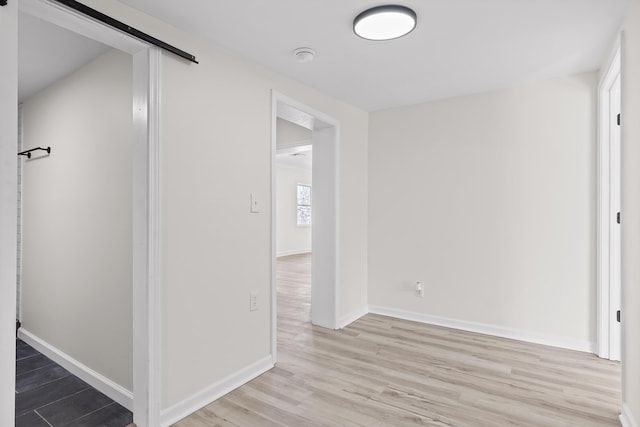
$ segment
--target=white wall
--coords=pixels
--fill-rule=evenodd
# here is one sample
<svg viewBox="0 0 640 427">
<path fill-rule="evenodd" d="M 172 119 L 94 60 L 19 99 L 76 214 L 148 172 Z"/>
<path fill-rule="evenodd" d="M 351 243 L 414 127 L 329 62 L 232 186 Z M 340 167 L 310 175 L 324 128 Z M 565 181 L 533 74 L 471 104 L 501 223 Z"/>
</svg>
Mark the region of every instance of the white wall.
<svg viewBox="0 0 640 427">
<path fill-rule="evenodd" d="M 276 207 L 276 250 L 277 256 L 283 256 L 295 254 L 311 252 L 311 226 L 297 226 L 297 184 L 303 184 L 312 185 L 312 175 L 311 170 L 297 168 L 281 165 L 277 165 L 276 178 L 276 196 L 277 200 Z"/>
<path fill-rule="evenodd" d="M 281 118 L 277 118 L 276 133 L 276 140 L 277 146 L 307 141 L 311 141 L 312 136 L 312 132 L 311 130 L 295 124 L 287 120 Z"/>
<path fill-rule="evenodd" d="M 109 52 L 24 102 L 23 107 L 23 143 L 25 149 L 51 146 L 51 156 L 34 153 L 32 159 L 23 158 L 23 267 L 22 321 L 24 329 L 125 388 L 132 390 L 132 131 L 132 64 L 130 56 L 114 50 Z"/>
<path fill-rule="evenodd" d="M 366 308 L 366 233 L 367 139 L 368 117 L 366 112 L 238 58 L 209 43 L 166 25 L 120 3 L 92 0 L 85 3 L 131 25 L 195 54 L 200 64 L 192 64 L 167 53 L 163 53 L 161 78 L 162 104 L 162 286 L 162 406 L 180 411 L 175 405 L 195 396 L 205 396 L 225 379 L 270 357 L 270 322 L 271 234 L 270 200 L 271 124 L 271 93 L 272 89 L 341 121 L 340 148 L 340 252 L 341 316 Z M 260 214 L 249 213 L 249 193 L 257 195 L 263 207 Z M 249 312 L 249 296 L 252 289 L 259 292 L 259 311 Z"/>
<path fill-rule="evenodd" d="M 632 423 L 624 426 L 640 426 L 640 261 L 640 199 L 640 119 L 640 45 L 640 1 L 633 0 L 623 26 L 625 34 L 625 43 L 623 47 L 622 74 L 622 195 L 621 204 L 622 220 L 621 224 L 622 252 L 622 290 L 623 294 L 622 309 L 623 347 L 622 361 L 623 371 L 623 393 L 624 413 Z"/>
<path fill-rule="evenodd" d="M 595 176 L 595 130 L 596 74 L 590 73 L 517 88 L 372 113 L 369 130 L 369 304 L 417 316 L 434 316 L 462 322 L 467 325 L 481 324 L 494 327 L 493 331 L 516 332 L 531 339 L 586 349 L 595 341 Z M 425 284 L 425 298 L 415 298 L 413 290 L 418 279 Z"/>
</svg>

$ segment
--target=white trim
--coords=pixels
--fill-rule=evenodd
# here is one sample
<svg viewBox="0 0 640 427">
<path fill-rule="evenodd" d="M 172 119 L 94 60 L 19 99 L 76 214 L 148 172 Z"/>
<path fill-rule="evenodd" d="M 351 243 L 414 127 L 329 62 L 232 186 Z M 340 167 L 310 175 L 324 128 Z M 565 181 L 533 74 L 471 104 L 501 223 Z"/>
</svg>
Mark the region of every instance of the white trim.
<svg viewBox="0 0 640 427">
<path fill-rule="evenodd" d="M 335 298 L 335 326 L 339 329 L 339 317 L 341 310 L 341 299 L 340 288 L 341 254 L 340 248 L 341 224 L 340 218 L 341 204 L 340 202 L 341 198 L 341 154 L 341 127 L 340 122 L 336 121 L 334 125 L 335 127 L 335 155 L 334 159 L 335 165 L 335 185 L 334 189 L 335 207 L 335 254 L 334 258 L 335 278 L 335 288 L 334 292 Z"/>
<path fill-rule="evenodd" d="M 627 404 L 623 402 L 622 406 L 622 410 L 619 417 L 622 427 L 640 427 L 640 424 L 636 420 Z"/>
<path fill-rule="evenodd" d="M 149 325 L 149 372 L 148 385 L 150 393 L 148 401 L 150 417 L 149 426 L 157 425 L 156 421 L 160 419 L 161 407 L 161 349 L 162 313 L 161 286 L 162 257 L 161 252 L 162 245 L 161 232 L 162 219 L 161 198 L 161 115 L 161 67 L 162 50 L 157 47 L 152 47 L 149 52 L 150 56 L 149 109 L 148 115 L 149 175 L 148 195 L 149 199 L 149 215 L 148 219 L 149 239 L 148 279 L 149 293 L 146 303 L 149 311 L 148 321 Z"/>
<path fill-rule="evenodd" d="M 271 181 L 271 245 L 270 258 L 271 256 L 271 279 L 270 283 L 271 293 L 270 307 L 271 311 L 271 353 L 272 363 L 275 365 L 277 361 L 277 299 L 276 264 L 277 251 L 276 242 L 276 225 L 277 197 L 276 184 L 277 166 L 276 162 L 277 142 L 277 132 L 278 93 L 272 90 L 271 103 L 271 161 L 270 165 Z"/>
<path fill-rule="evenodd" d="M 598 87 L 608 86 L 612 85 L 616 75 L 620 73 L 621 69 L 621 51 L 623 35 L 622 31 L 616 35 L 616 39 L 611 46 L 611 50 L 602 69 L 600 75 Z"/>
<path fill-rule="evenodd" d="M 22 327 L 18 332 L 19 338 L 70 372 L 110 398 L 128 409 L 132 411 L 133 405 L 133 393 L 125 388 L 85 365 L 59 349 L 46 342 Z"/>
<path fill-rule="evenodd" d="M 369 313 L 369 309 L 366 306 L 345 316 L 341 316 L 338 322 L 338 329 L 342 329 Z"/>
<path fill-rule="evenodd" d="M 598 87 L 598 151 L 597 224 L 597 331 L 596 354 L 600 357 L 608 359 L 611 355 L 610 342 L 610 323 L 613 319 L 610 304 L 610 230 L 609 226 L 613 220 L 610 214 L 610 176 L 611 171 L 610 140 L 610 105 L 609 92 L 620 72 L 621 46 L 621 37 L 619 36 L 614 44 L 614 48 L 607 64 L 606 72 L 602 74 Z"/>
<path fill-rule="evenodd" d="M 468 321 L 454 319 L 430 315 L 385 307 L 375 306 L 369 306 L 369 312 L 375 314 L 440 326 L 471 332 L 528 342 L 584 352 L 593 353 L 595 348 L 595 343 L 587 341 L 556 337 L 519 329 Z"/>
<path fill-rule="evenodd" d="M 134 303 L 133 322 L 134 346 L 133 356 L 134 374 L 133 384 L 136 398 L 134 402 L 134 422 L 139 426 L 155 426 L 159 424 L 161 407 L 160 322 L 161 303 L 160 298 L 160 249 L 161 245 L 160 226 L 160 90 L 161 53 L 159 48 L 151 47 L 133 56 L 134 64 L 134 131 L 135 135 L 134 152 L 134 198 L 134 231 L 133 235 L 134 261 L 133 275 L 134 279 L 133 299 Z"/>
<path fill-rule="evenodd" d="M 309 249 L 292 250 L 277 252 L 276 256 L 277 258 L 281 257 L 294 255 L 307 254 L 311 253 L 311 248 L 307 248 Z"/>
<path fill-rule="evenodd" d="M 23 162 L 18 161 L 17 167 L 18 171 L 18 190 L 19 196 L 17 202 L 18 211 L 17 222 L 17 280 L 16 295 L 17 293 L 16 310 L 16 319 L 22 322 L 23 278 L 22 270 L 23 258 L 23 195 L 23 185 L 24 179 L 23 166 Z M 23 141 L 23 105 L 21 102 L 18 106 L 18 138 L 17 143 L 19 152 L 22 151 Z"/>
<path fill-rule="evenodd" d="M 271 356 L 268 356 L 230 375 L 218 382 L 213 384 L 178 403 L 162 411 L 161 422 L 162 427 L 169 426 L 188 416 L 237 388 L 250 381 L 274 367 Z"/>
</svg>

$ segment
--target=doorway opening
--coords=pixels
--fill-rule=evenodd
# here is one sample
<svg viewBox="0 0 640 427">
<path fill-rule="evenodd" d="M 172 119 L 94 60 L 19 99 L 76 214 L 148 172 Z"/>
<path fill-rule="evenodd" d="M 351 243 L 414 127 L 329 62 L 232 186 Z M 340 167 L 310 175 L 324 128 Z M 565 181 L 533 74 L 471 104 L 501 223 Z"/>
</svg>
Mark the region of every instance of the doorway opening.
<svg viewBox="0 0 640 427">
<path fill-rule="evenodd" d="M 278 305 L 277 300 L 277 255 L 292 255 L 296 252 L 307 252 L 310 242 L 311 256 L 298 255 L 303 269 L 310 263 L 311 299 L 310 303 L 311 309 L 310 320 L 313 325 L 334 329 L 338 327 L 337 317 L 339 300 L 338 295 L 338 202 L 338 165 L 339 123 L 336 119 L 274 91 L 272 95 L 272 293 L 272 357 L 275 364 L 277 352 Z M 305 182 L 296 182 L 295 205 L 295 227 L 300 227 L 299 240 L 287 249 L 282 241 L 278 248 L 279 221 L 277 208 L 280 185 L 277 172 L 284 159 L 297 157 L 299 162 L 311 163 L 310 183 L 312 187 L 305 189 Z M 307 206 L 305 192 L 312 189 L 311 206 Z M 305 181 L 306 173 L 289 179 L 296 181 Z M 280 125 L 280 146 L 278 146 L 278 129 Z M 310 217 L 306 218 L 307 212 L 311 212 Z M 304 222 L 310 219 L 310 224 Z"/>
<path fill-rule="evenodd" d="M 313 152 L 312 137 L 313 131 L 278 117 L 277 122 L 276 165 L 276 256 L 281 257 L 302 254 L 310 254 L 312 250 L 312 188 Z"/>
<path fill-rule="evenodd" d="M 133 141 L 132 184 L 133 216 L 132 220 L 133 250 L 132 256 L 133 296 L 133 387 L 132 404 L 135 423 L 139 426 L 159 425 L 160 406 L 158 329 L 159 325 L 159 217 L 159 151 L 159 86 L 160 50 L 60 5 L 36 0 L 13 2 L 2 8 L 3 25 L 0 34 L 10 48 L 3 60 L 4 65 L 17 70 L 18 53 L 12 46 L 17 46 L 17 32 L 8 31 L 18 28 L 18 13 L 24 13 L 131 55 L 133 66 L 133 91 L 130 110 L 133 115 Z M 0 402 L 2 422 L 10 426 L 15 400 L 15 371 L 10 364 L 2 363 L 2 388 Z M 12 135 L 2 140 L 3 150 L 13 155 L 7 157 L 7 167 L 0 173 L 4 181 L 17 184 L 16 173 L 19 159 L 15 152 L 18 127 L 17 121 L 6 127 Z M 1 222 L 3 236 L 16 236 L 17 190 L 10 196 L 3 193 L 2 217 L 14 219 Z M 0 299 L 11 302 L 11 307 L 4 315 L 16 319 L 18 314 L 15 281 L 13 287 L 3 286 L 0 290 Z M 4 247 L 13 249 L 2 252 L 2 265 L 11 266 L 15 275 L 17 245 L 14 241 Z M 0 100 L 0 110 L 12 112 L 19 102 L 17 98 L 5 97 Z M 16 80 L 8 79 L 0 85 L 3 93 L 15 93 Z M 14 352 L 13 334 L 7 336 L 3 328 L 2 347 Z M 3 351 L 3 361 L 10 353 Z M 15 360 L 15 353 L 10 357 Z"/>
<path fill-rule="evenodd" d="M 623 218 L 621 214 L 621 124 L 621 54 L 620 41 L 619 41 L 606 71 L 599 84 L 598 103 L 599 112 L 598 121 L 599 128 L 598 149 L 599 162 L 598 193 L 599 206 L 598 213 L 598 326 L 597 353 L 600 357 L 617 361 L 621 360 L 622 329 L 621 324 L 621 230 Z"/>
<path fill-rule="evenodd" d="M 132 89 L 132 59 L 130 55 L 25 13 L 19 13 L 19 73 L 18 77 L 19 123 L 19 143 L 25 150 L 47 146 L 47 150 L 19 157 L 18 264 L 17 311 L 22 326 L 18 331 L 20 354 L 16 367 L 16 424 L 42 419 L 51 424 L 81 420 L 116 419 L 124 425 L 132 421 L 132 263 L 132 154 L 133 150 Z"/>
</svg>

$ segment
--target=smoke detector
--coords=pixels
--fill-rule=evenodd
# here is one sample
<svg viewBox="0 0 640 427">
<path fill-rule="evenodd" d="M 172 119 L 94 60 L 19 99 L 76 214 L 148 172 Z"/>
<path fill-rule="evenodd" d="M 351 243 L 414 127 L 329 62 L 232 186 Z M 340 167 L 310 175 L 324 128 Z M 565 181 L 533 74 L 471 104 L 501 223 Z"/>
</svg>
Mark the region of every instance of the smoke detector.
<svg viewBox="0 0 640 427">
<path fill-rule="evenodd" d="M 293 52 L 298 61 L 298 62 L 303 63 L 312 62 L 315 57 L 316 53 L 313 49 L 305 47 L 301 47 L 294 50 Z"/>
</svg>

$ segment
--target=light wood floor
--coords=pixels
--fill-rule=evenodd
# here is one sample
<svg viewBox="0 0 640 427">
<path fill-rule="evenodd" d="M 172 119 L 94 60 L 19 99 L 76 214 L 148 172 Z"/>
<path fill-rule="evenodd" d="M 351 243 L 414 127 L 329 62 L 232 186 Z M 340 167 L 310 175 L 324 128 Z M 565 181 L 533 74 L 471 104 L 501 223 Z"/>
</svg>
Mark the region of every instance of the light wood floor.
<svg viewBox="0 0 640 427">
<path fill-rule="evenodd" d="M 251 427 L 256 426 L 501 426 L 620 426 L 617 419 L 620 403 L 620 369 L 618 363 L 602 360 L 592 355 L 372 315 L 367 315 L 339 332 L 310 326 L 310 256 L 292 256 L 278 259 L 278 362 L 275 368 L 176 424 L 180 427 L 223 426 Z"/>
</svg>

